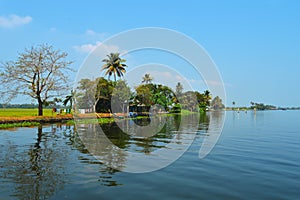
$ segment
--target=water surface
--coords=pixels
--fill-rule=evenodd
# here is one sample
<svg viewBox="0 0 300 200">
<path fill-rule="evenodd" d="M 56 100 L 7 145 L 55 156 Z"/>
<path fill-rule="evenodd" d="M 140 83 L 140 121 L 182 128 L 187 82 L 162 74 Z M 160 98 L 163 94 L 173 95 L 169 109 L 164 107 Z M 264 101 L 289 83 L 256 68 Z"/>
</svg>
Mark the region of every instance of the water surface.
<svg viewBox="0 0 300 200">
<path fill-rule="evenodd" d="M 206 117 L 201 117 L 200 124 L 194 141 L 190 147 L 176 162 L 165 168 L 154 172 L 137 174 L 121 172 L 105 165 L 103 160 L 97 160 L 91 155 L 74 130 L 73 126 L 58 124 L 29 128 L 22 128 L 0 131 L 0 178 L 1 183 L 0 194 L 0 199 L 141 199 L 298 199 L 300 195 L 300 136 L 299 111 L 264 111 L 262 112 L 227 112 L 224 129 L 215 147 L 204 159 L 199 159 L 199 150 L 206 136 L 208 127 L 212 125 L 211 117 L 220 118 L 223 114 L 208 113 Z M 166 146 L 176 134 L 174 132 L 178 126 L 178 118 L 171 118 L 168 122 L 168 126 L 159 134 L 147 139 L 142 139 L 124 134 L 113 124 L 103 127 L 109 139 L 120 148 L 147 155 Z M 120 163 L 114 155 L 110 155 L 111 162 Z"/>
</svg>

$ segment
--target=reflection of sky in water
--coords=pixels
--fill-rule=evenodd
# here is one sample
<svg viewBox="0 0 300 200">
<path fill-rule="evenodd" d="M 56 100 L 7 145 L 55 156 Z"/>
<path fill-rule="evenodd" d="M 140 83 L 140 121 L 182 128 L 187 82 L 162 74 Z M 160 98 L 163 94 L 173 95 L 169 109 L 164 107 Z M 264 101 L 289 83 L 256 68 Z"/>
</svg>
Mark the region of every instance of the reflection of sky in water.
<svg viewBox="0 0 300 200">
<path fill-rule="evenodd" d="M 38 138 L 38 128 L 19 128 L 14 131 L 6 130 L 0 130 L 0 199 L 41 199 L 45 198 L 62 199 L 66 198 L 73 199 L 111 199 L 119 196 L 125 199 L 132 199 L 132 195 L 140 199 L 145 198 L 145 194 L 156 199 L 160 198 L 167 199 L 175 199 L 184 195 L 185 199 L 209 199 L 226 196 L 230 199 L 267 199 L 280 198 L 295 199 L 299 198 L 300 162 L 299 137 L 300 125 L 298 121 L 299 111 L 288 111 L 240 112 L 240 113 L 228 111 L 226 115 L 226 121 L 223 132 L 217 144 L 208 156 L 200 160 L 198 156 L 200 143 L 204 140 L 206 134 L 205 127 L 214 123 L 210 120 L 210 116 L 219 117 L 210 113 L 204 118 L 200 118 L 200 127 L 205 130 L 198 130 L 195 140 L 186 153 L 170 166 L 151 173 L 137 174 L 119 172 L 106 166 L 89 154 L 87 150 L 73 130 L 73 126 L 46 126 Z M 132 138 L 124 138 L 118 142 L 126 141 L 123 148 L 139 147 L 131 151 L 147 149 L 146 142 Z M 152 141 L 169 140 L 159 133 Z M 158 147 L 150 147 L 150 152 Z M 106 187 L 121 185 L 121 187 Z M 176 135 L 170 134 L 170 138 Z M 114 137 L 115 143 L 118 137 Z M 39 142 L 40 149 L 37 148 Z"/>
<path fill-rule="evenodd" d="M 4 130 L 0 130 L 1 136 L 0 145 L 6 145 L 9 143 L 13 145 L 23 146 L 26 145 L 30 144 L 37 136 L 36 132 L 33 131 L 32 128 L 15 128 L 17 129 Z M 22 132 L 22 137 L 20 137 L 20 132 Z"/>
</svg>

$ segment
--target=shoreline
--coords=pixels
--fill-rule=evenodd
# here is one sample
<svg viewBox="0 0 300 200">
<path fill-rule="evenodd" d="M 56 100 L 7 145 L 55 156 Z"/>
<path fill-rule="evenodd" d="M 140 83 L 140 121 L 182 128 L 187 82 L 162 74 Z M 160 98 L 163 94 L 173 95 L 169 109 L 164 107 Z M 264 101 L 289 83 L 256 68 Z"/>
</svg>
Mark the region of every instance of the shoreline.
<svg viewBox="0 0 300 200">
<path fill-rule="evenodd" d="M 66 114 L 66 115 L 48 116 L 34 116 L 16 117 L 0 117 L 0 124 L 9 124 L 18 123 L 31 122 L 42 123 L 40 124 L 49 123 L 56 123 L 71 120 L 73 120 L 73 115 L 71 114 Z"/>
<path fill-rule="evenodd" d="M 18 123 L 29 122 L 48 123 L 54 123 L 66 121 L 75 119 L 73 114 L 62 114 L 64 115 L 46 116 L 30 116 L 14 117 L 0 116 L 0 124 L 7 124 Z M 78 117 L 82 119 L 86 118 L 108 118 L 121 117 L 125 117 L 125 115 L 121 113 L 111 114 L 113 113 L 89 113 L 87 114 L 77 114 L 77 118 Z M 246 111 L 254 111 L 252 110 L 242 110 L 244 109 L 239 110 L 225 109 L 221 111 L 241 111 L 239 112 Z M 280 110 L 272 110 L 275 111 L 282 111 Z M 208 110 L 208 112 L 210 111 L 214 111 L 212 110 Z M 258 110 L 256 111 L 260 111 L 262 110 Z M 262 111 L 266 111 L 268 110 L 264 110 Z"/>
<path fill-rule="evenodd" d="M 14 117 L 0 116 L 0 129 L 3 129 L 15 127 L 20 127 L 33 126 L 39 124 L 64 123 L 62 122 L 74 121 L 74 115 L 72 114 L 62 114 L 64 115 L 46 116 L 30 116 Z M 96 118 L 98 119 L 100 123 L 107 123 L 112 121 L 107 119 L 116 118 L 127 118 L 121 113 L 114 114 L 110 113 L 88 113 L 86 114 L 79 114 L 75 115 L 81 119 L 92 119 Z M 227 109 L 221 111 L 228 112 L 241 112 L 254 111 L 252 110 L 231 110 Z M 279 110 L 271 110 L 274 111 L 281 111 Z M 208 112 L 212 111 L 214 110 L 208 110 Z M 268 111 L 266 110 L 261 110 L 264 111 Z M 258 112 L 261 111 L 260 109 Z"/>
</svg>

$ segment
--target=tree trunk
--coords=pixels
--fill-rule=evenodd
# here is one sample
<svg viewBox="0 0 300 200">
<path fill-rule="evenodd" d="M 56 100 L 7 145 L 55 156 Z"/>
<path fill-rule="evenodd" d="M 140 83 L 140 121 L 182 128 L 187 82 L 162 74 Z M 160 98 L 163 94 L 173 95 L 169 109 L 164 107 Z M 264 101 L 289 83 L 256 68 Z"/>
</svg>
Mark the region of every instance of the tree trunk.
<svg viewBox="0 0 300 200">
<path fill-rule="evenodd" d="M 95 112 L 96 114 L 97 110 L 96 112 L 97 104 L 100 98 L 97 98 L 93 106 L 93 112 Z"/>
<path fill-rule="evenodd" d="M 43 116 L 43 103 L 41 99 L 39 97 L 38 99 L 38 116 Z"/>
</svg>

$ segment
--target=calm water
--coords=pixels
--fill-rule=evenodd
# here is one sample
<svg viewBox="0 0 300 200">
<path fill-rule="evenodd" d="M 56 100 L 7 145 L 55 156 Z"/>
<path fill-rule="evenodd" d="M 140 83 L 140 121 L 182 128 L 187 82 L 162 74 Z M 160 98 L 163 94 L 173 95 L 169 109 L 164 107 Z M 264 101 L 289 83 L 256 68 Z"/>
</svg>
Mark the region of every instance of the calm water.
<svg viewBox="0 0 300 200">
<path fill-rule="evenodd" d="M 199 149 L 205 137 L 213 137 L 213 135 L 207 135 L 207 127 L 218 126 L 218 120 L 211 120 L 223 117 L 222 113 L 209 113 L 200 119 L 200 125 L 194 141 L 189 149 L 176 162 L 165 168 L 154 172 L 137 174 L 122 172 L 112 169 L 90 155 L 78 136 L 74 131 L 74 127 L 70 126 L 57 124 L 31 128 L 21 128 L 13 130 L 0 130 L 0 199 L 158 199 L 300 199 L 300 111 L 265 111 L 256 113 L 250 112 L 246 113 L 227 112 L 224 129 L 214 149 L 203 159 L 199 159 Z M 171 142 L 176 135 L 174 130 L 178 129 L 178 121 L 183 120 L 171 117 L 161 133 L 145 140 L 124 134 L 114 125 L 107 125 L 102 127 L 106 134 L 114 144 L 121 148 L 147 155 Z M 139 121 L 141 126 L 148 121 Z M 110 155 L 112 163 L 115 155 Z M 184 141 L 185 135 L 178 139 Z"/>
</svg>

